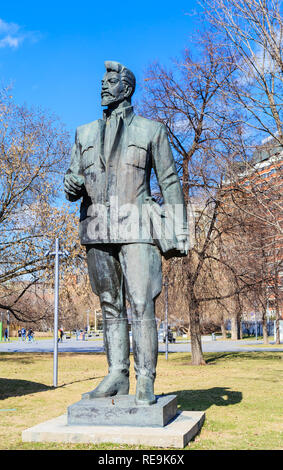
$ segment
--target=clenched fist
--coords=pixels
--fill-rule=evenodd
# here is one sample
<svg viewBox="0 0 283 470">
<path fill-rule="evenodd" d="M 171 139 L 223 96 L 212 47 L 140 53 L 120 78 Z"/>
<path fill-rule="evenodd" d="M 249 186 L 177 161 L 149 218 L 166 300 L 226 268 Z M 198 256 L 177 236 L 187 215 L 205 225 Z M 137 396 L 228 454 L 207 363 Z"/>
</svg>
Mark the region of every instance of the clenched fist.
<svg viewBox="0 0 283 470">
<path fill-rule="evenodd" d="M 79 199 L 83 194 L 84 185 L 84 181 L 83 177 L 79 176 L 76 176 L 72 174 L 66 174 L 64 180 L 64 190 L 66 194 L 68 199 L 73 201 Z"/>
</svg>

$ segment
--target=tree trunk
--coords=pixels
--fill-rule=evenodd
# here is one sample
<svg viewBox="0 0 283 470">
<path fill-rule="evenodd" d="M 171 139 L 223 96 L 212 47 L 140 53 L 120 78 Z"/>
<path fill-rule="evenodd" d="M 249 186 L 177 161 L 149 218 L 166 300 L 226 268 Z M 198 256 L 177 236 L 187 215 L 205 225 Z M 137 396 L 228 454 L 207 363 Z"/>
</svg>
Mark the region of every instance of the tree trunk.
<svg viewBox="0 0 283 470">
<path fill-rule="evenodd" d="M 274 291 L 275 301 L 276 321 L 275 320 L 276 336 L 276 344 L 280 344 L 280 322 L 279 324 L 280 318 L 279 299 L 279 295 L 278 282 L 276 279 L 275 283 L 275 287 Z"/>
<path fill-rule="evenodd" d="M 203 355 L 201 341 L 200 319 L 199 304 L 196 298 L 194 291 L 194 284 L 192 281 L 193 277 L 190 270 L 191 269 L 192 261 L 189 253 L 188 256 L 184 257 L 182 261 L 184 279 L 186 284 L 186 295 L 188 304 L 189 314 L 189 328 L 191 340 L 191 365 L 205 365 L 205 361 Z"/>
<path fill-rule="evenodd" d="M 238 329 L 239 329 L 238 333 L 239 339 L 243 339 L 243 332 L 241 323 L 241 319 L 239 319 L 238 322 Z"/>
<path fill-rule="evenodd" d="M 191 365 L 206 365 L 203 355 L 201 341 L 200 321 L 199 312 L 199 307 L 198 303 L 194 297 L 193 293 L 192 296 L 189 309 L 190 325 L 191 349 Z"/>
<path fill-rule="evenodd" d="M 233 317 L 232 316 L 231 323 L 231 339 L 233 340 L 237 340 L 241 339 L 241 335 L 240 333 L 241 329 L 240 325 L 240 321 L 239 316 L 237 311 Z"/>
<path fill-rule="evenodd" d="M 222 319 L 221 324 L 221 331 L 222 337 L 225 341 L 227 338 L 227 334 L 225 325 L 225 321 L 226 320 Z"/>
<path fill-rule="evenodd" d="M 231 323 L 231 339 L 233 340 L 237 340 L 242 339 L 242 330 L 241 325 L 242 311 L 242 307 L 240 297 L 237 293 L 236 298 L 236 310 L 232 318 Z"/>
<path fill-rule="evenodd" d="M 267 323 L 266 312 L 266 308 L 264 308 L 262 312 L 262 324 L 263 336 L 263 340 L 264 344 L 269 344 L 268 338 Z"/>
</svg>

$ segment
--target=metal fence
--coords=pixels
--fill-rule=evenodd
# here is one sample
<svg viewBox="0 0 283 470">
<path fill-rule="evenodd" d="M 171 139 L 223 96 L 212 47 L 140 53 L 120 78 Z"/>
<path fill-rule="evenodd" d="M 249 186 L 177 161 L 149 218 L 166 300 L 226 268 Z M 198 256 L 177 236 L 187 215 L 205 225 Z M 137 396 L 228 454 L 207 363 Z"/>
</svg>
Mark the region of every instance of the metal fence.
<svg viewBox="0 0 283 470">
<path fill-rule="evenodd" d="M 241 325 L 242 333 L 245 336 L 262 336 L 263 332 L 262 321 L 241 321 Z M 268 321 L 267 324 L 267 332 L 268 336 L 273 336 L 274 334 L 274 321 Z M 226 328 L 229 332 L 231 329 L 231 322 L 229 319 L 226 324 Z"/>
</svg>

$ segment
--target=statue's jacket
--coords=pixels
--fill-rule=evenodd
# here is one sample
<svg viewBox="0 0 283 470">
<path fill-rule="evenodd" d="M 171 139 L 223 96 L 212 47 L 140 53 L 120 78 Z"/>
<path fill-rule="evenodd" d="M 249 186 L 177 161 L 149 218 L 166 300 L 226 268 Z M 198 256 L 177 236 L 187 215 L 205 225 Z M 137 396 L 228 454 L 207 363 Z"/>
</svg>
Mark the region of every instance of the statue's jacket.
<svg viewBox="0 0 283 470">
<path fill-rule="evenodd" d="M 102 243 L 155 243 L 155 239 L 165 236 L 163 231 L 161 236 L 158 217 L 164 218 L 164 213 L 156 202 L 152 201 L 150 189 L 150 175 L 153 167 L 166 206 L 172 209 L 177 207 L 178 217 L 171 217 L 172 231 L 167 233 L 168 243 L 168 250 L 176 245 L 176 235 L 185 233 L 187 225 L 183 193 L 177 173 L 165 126 L 161 123 L 144 118 L 134 114 L 132 107 L 126 107 L 117 117 L 117 127 L 108 156 L 104 155 L 104 138 L 106 122 L 105 118 L 97 120 L 77 128 L 75 142 L 72 150 L 70 166 L 67 173 L 84 178 L 84 189 L 81 195 L 77 197 L 66 194 L 67 198 L 73 201 L 83 196 L 80 212 L 80 237 L 82 245 Z M 180 209 L 182 214 L 180 219 Z"/>
</svg>

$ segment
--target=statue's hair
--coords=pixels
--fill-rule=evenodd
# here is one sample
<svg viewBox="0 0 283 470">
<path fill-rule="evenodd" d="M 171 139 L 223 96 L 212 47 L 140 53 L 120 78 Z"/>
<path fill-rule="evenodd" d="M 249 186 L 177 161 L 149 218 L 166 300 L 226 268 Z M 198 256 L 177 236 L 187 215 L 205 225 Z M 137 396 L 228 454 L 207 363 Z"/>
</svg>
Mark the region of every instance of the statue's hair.
<svg viewBox="0 0 283 470">
<path fill-rule="evenodd" d="M 132 71 L 127 68 L 122 64 L 115 61 L 105 61 L 105 67 L 107 72 L 109 72 L 113 71 L 118 73 L 121 75 L 121 79 L 132 87 L 132 91 L 131 95 L 134 93 L 136 84 L 136 80 L 134 75 Z"/>
</svg>

